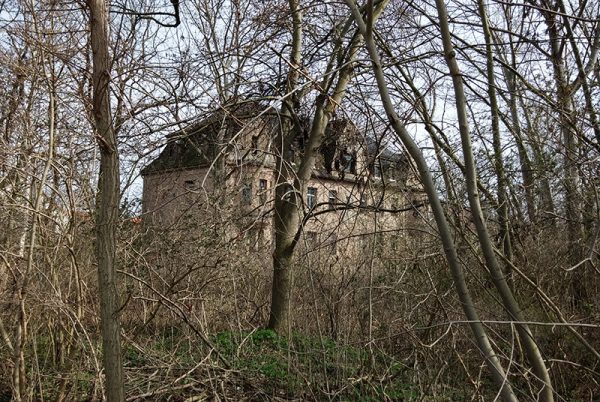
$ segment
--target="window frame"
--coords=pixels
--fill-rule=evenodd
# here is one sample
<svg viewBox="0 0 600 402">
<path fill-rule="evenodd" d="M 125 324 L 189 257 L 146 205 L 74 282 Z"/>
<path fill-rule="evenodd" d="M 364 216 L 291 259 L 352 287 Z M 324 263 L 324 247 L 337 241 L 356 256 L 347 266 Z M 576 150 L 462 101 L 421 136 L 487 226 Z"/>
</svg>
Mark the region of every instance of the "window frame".
<svg viewBox="0 0 600 402">
<path fill-rule="evenodd" d="M 360 193 L 359 200 L 359 206 L 360 208 L 364 208 L 368 207 L 368 202 L 367 195 L 365 191 L 364 191 Z"/>
<path fill-rule="evenodd" d="M 338 191 L 336 190 L 329 190 L 328 199 L 328 206 L 330 210 L 335 210 L 336 208 L 336 203 L 338 199 Z"/>
<path fill-rule="evenodd" d="M 264 179 L 259 179 L 258 191 L 259 199 L 262 206 L 266 203 L 267 199 L 268 184 L 268 180 Z"/>
<path fill-rule="evenodd" d="M 311 210 L 315 208 L 317 204 L 318 190 L 316 187 L 308 187 L 307 189 L 306 204 L 308 209 Z"/>
<path fill-rule="evenodd" d="M 346 151 L 345 151 L 341 153 L 341 157 L 340 157 L 342 168 L 341 170 L 346 173 L 355 173 L 355 158 L 354 154 Z"/>
</svg>

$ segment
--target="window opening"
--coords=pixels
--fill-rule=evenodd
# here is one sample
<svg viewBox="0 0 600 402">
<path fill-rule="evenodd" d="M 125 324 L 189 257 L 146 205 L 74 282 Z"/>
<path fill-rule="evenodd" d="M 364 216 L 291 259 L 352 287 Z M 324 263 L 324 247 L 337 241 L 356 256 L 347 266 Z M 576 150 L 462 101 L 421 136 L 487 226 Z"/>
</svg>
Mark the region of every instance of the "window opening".
<svg viewBox="0 0 600 402">
<path fill-rule="evenodd" d="M 257 135 L 253 135 L 251 141 L 252 142 L 251 146 L 253 154 L 256 154 L 258 151 L 258 144 L 259 136 Z"/>
<path fill-rule="evenodd" d="M 335 190 L 330 190 L 329 193 L 328 201 L 329 209 L 333 210 L 334 209 L 336 208 L 337 196 L 337 191 Z"/>
<path fill-rule="evenodd" d="M 341 156 L 341 160 L 343 167 L 343 171 L 349 173 L 353 173 L 354 171 L 354 157 L 351 153 L 343 152 Z"/>
<path fill-rule="evenodd" d="M 308 209 L 312 209 L 316 206 L 317 200 L 317 188 L 313 187 L 308 187 L 307 192 L 307 205 Z"/>
<path fill-rule="evenodd" d="M 306 234 L 306 240 L 308 244 L 309 245 L 313 247 L 316 246 L 317 240 L 317 232 L 311 231 L 307 231 Z"/>
<path fill-rule="evenodd" d="M 250 205 L 252 201 L 252 184 L 250 183 L 245 183 L 242 189 L 241 200 L 243 205 Z"/>
<path fill-rule="evenodd" d="M 329 238 L 330 242 L 329 243 L 329 250 L 331 254 L 337 254 L 337 240 L 338 242 L 337 234 L 333 233 Z"/>
<path fill-rule="evenodd" d="M 374 177 L 382 177 L 382 172 L 381 165 L 379 161 L 375 161 L 374 164 L 374 173 L 373 171 Z"/>
<path fill-rule="evenodd" d="M 367 197 L 364 191 L 360 195 L 360 197 L 359 206 L 365 208 L 363 207 L 367 207 Z"/>
<path fill-rule="evenodd" d="M 265 204 L 267 200 L 267 192 L 268 184 L 267 180 L 263 179 L 259 179 L 259 196 L 261 205 Z"/>
</svg>

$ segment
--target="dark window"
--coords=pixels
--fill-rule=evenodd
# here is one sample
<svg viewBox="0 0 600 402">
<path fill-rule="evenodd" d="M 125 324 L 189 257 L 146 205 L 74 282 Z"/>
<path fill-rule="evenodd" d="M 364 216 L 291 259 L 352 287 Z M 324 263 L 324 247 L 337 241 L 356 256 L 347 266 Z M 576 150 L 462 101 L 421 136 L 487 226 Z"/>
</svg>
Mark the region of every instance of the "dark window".
<svg viewBox="0 0 600 402">
<path fill-rule="evenodd" d="M 332 254 L 336 254 L 337 252 L 337 234 L 333 233 L 329 238 L 329 250 L 331 253 Z"/>
<path fill-rule="evenodd" d="M 373 175 L 376 177 L 380 177 L 382 176 L 381 165 L 379 161 L 375 161 L 374 164 Z"/>
<path fill-rule="evenodd" d="M 254 154 L 256 154 L 258 150 L 258 142 L 259 138 L 258 135 L 254 135 L 251 140 L 252 142 L 251 147 Z"/>
<path fill-rule="evenodd" d="M 307 207 L 308 209 L 312 209 L 316 206 L 317 202 L 317 188 L 312 187 L 308 187 L 307 192 Z"/>
<path fill-rule="evenodd" d="M 335 209 L 337 200 L 337 191 L 335 190 L 330 190 L 329 193 L 328 201 L 329 209 Z"/>
<path fill-rule="evenodd" d="M 414 199 L 410 201 L 413 208 L 413 215 L 414 217 L 418 217 L 420 216 L 419 207 L 423 206 L 422 202 L 417 199 Z"/>
<path fill-rule="evenodd" d="M 267 192 L 268 184 L 267 180 L 263 179 L 259 179 L 259 197 L 261 205 L 265 204 L 267 200 Z"/>
<path fill-rule="evenodd" d="M 350 173 L 354 173 L 355 159 L 353 155 L 349 153 L 345 152 L 343 152 L 341 156 L 341 162 L 343 169 L 344 172 Z"/>
<path fill-rule="evenodd" d="M 242 191 L 241 197 L 241 201 L 243 205 L 250 205 L 252 201 L 252 183 L 248 183 L 243 186 Z"/>
<path fill-rule="evenodd" d="M 360 195 L 360 202 L 359 206 L 362 207 L 366 207 L 367 205 L 367 196 L 363 191 Z"/>
</svg>

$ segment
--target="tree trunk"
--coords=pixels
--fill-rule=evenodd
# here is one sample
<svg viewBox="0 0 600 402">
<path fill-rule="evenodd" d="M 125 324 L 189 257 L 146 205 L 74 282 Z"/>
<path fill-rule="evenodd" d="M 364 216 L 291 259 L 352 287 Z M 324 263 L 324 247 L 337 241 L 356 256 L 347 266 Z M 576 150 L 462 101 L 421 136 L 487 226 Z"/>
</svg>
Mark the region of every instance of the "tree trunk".
<svg viewBox="0 0 600 402">
<path fill-rule="evenodd" d="M 499 228 L 499 236 L 505 256 L 508 260 L 512 260 L 512 247 L 509 226 L 509 214 L 507 189 L 507 182 L 502 154 L 502 145 L 500 136 L 499 117 L 499 108 L 496 95 L 496 89 L 494 65 L 492 49 L 492 37 L 486 9 L 483 0 L 478 0 L 478 5 L 486 46 L 486 68 L 488 83 L 488 94 L 490 103 L 491 121 L 493 141 L 494 157 L 494 165 L 497 183 L 497 202 L 496 211 L 498 216 Z M 508 280 L 511 281 L 510 265 L 507 264 L 505 270 Z"/>
<path fill-rule="evenodd" d="M 295 130 L 299 133 L 299 128 L 291 128 L 291 122 L 294 118 L 294 97 L 301 57 L 302 17 L 298 0 L 290 0 L 290 7 L 293 17 L 293 36 L 291 60 L 287 83 L 288 98 L 284 100 L 281 113 L 283 119 L 281 132 L 278 136 L 277 143 L 279 147 L 277 158 L 277 184 L 274 219 L 275 233 L 275 250 L 273 256 L 273 266 L 274 270 L 271 309 L 268 327 L 282 334 L 288 334 L 290 327 L 291 292 L 293 287 L 292 258 L 295 247 L 301 232 L 300 224 L 303 213 L 303 198 L 308 182 L 311 178 L 328 123 L 345 96 L 346 90 L 353 73 L 353 67 L 362 39 L 361 34 L 353 36 L 342 64 L 338 66 L 338 57 L 342 49 L 342 40 L 337 41 L 320 86 L 322 93 L 317 97 L 316 108 L 310 131 L 298 169 L 291 176 L 289 153 Z M 390 0 L 382 0 L 373 12 L 373 20 L 377 18 Z M 338 32 L 341 39 L 350 27 L 349 21 L 338 26 Z M 293 176 L 293 187 L 289 182 Z M 333 86 L 331 95 L 327 92 Z"/>
<path fill-rule="evenodd" d="M 291 168 L 292 158 L 290 153 L 294 135 L 297 129 L 294 124 L 295 110 L 297 102 L 297 86 L 302 53 L 302 14 L 298 0 L 289 0 L 289 5 L 292 16 L 292 44 L 290 62 L 290 69 L 287 76 L 286 91 L 281 110 L 281 121 L 276 140 L 278 151 L 276 155 L 276 189 L 274 211 L 275 249 L 273 255 L 273 277 L 271 297 L 271 307 L 268 327 L 281 334 L 288 334 L 290 327 L 289 315 L 292 286 L 292 278 L 291 265 L 296 233 L 299 223 L 299 215 L 302 204 L 301 194 L 289 185 L 289 181 L 292 176 Z"/>
<path fill-rule="evenodd" d="M 515 74 L 508 69 L 504 69 L 504 74 L 507 82 L 509 93 L 509 100 L 508 100 L 510 111 L 512 126 L 512 132 L 517 148 L 525 196 L 527 216 L 531 224 L 536 223 L 537 219 L 536 207 L 534 194 L 535 184 L 531 162 L 524 143 L 522 133 L 521 126 L 518 113 L 517 100 L 518 95 L 517 90 Z M 514 58 L 513 60 L 513 68 L 515 67 Z"/>
<path fill-rule="evenodd" d="M 517 82 L 517 76 L 516 47 L 513 39 L 513 35 L 508 35 L 508 43 L 510 51 L 509 58 L 504 56 L 504 62 L 502 65 L 502 70 L 508 91 L 508 95 L 503 96 L 509 107 L 510 117 L 510 130 L 515 142 L 517 149 L 521 174 L 522 176 L 525 199 L 526 213 L 530 224 L 535 224 L 537 221 L 537 216 L 535 199 L 535 179 L 533 174 L 532 165 L 523 137 L 522 127 L 519 116 L 517 100 L 520 95 L 518 91 Z M 508 24 L 508 31 L 512 33 L 512 22 L 509 11 L 510 6 L 506 5 L 504 9 L 505 18 Z M 502 57 L 502 47 L 497 40 L 495 44 L 498 54 Z"/>
<path fill-rule="evenodd" d="M 525 130 L 527 133 L 526 137 L 531 147 L 533 159 L 532 162 L 532 171 L 540 172 L 535 178 L 536 188 L 539 193 L 539 203 L 537 207 L 536 220 L 538 223 L 542 218 L 546 226 L 555 226 L 556 220 L 555 204 L 552 193 L 549 175 L 545 172 L 550 172 L 544 152 L 544 145 L 540 136 L 539 127 L 535 124 L 527 107 L 523 101 L 523 97 L 519 94 L 518 99 L 520 100 L 521 110 L 524 116 L 526 125 Z"/>
<path fill-rule="evenodd" d="M 446 258 L 448 262 L 461 304 L 482 354 L 490 366 L 493 379 L 500 389 L 500 394 L 504 401 L 516 401 L 517 399 L 508 380 L 505 372 L 490 342 L 485 329 L 480 320 L 467 286 L 447 220 L 430 171 L 426 161 L 421 151 L 401 122 L 393 107 L 393 103 L 388 91 L 378 51 L 371 31 L 363 19 L 361 13 L 353 0 L 346 0 L 363 35 L 372 63 L 381 99 L 386 112 L 393 128 L 415 162 L 425 188 L 442 242 Z"/>
<path fill-rule="evenodd" d="M 119 209 L 119 163 L 116 136 L 112 120 L 109 95 L 110 77 L 110 62 L 108 38 L 108 14 L 107 5 L 104 0 L 87 0 L 90 13 L 90 24 L 93 65 L 93 101 L 94 133 L 100 149 L 100 164 L 96 205 L 96 252 L 98 267 L 98 276 L 103 354 L 103 362 L 106 380 L 105 391 L 107 401 L 124 401 L 123 373 L 120 340 L 119 307 L 120 308 L 116 284 L 116 231 Z"/>
<path fill-rule="evenodd" d="M 538 395 L 540 400 L 549 402 L 554 400 L 551 380 L 543 358 L 531 331 L 525 321 L 521 309 L 514 296 L 500 267 L 495 255 L 493 246 L 491 242 L 481 206 L 477 186 L 477 176 L 471 143 L 470 132 L 466 109 L 466 98 L 464 92 L 461 72 L 456 59 L 456 54 L 452 43 L 446 8 L 443 0 L 436 0 L 436 4 L 440 25 L 444 50 L 444 54 L 453 83 L 462 147 L 465 161 L 467 190 L 469 202 L 481 249 L 492 278 L 493 282 L 501 297 L 504 307 L 510 315 L 511 320 L 517 321 L 516 327 L 521 341 L 536 376 L 543 383 Z"/>
<path fill-rule="evenodd" d="M 563 183 L 565 191 L 564 210 L 567 229 L 567 236 L 569 255 L 569 264 L 575 267 L 583 257 L 581 240 L 583 239 L 583 234 L 581 222 L 581 196 L 579 192 L 580 178 L 578 168 L 578 162 L 579 156 L 573 103 L 572 99 L 573 89 L 568 83 L 562 53 L 562 38 L 559 33 L 555 14 L 551 11 L 543 13 L 548 30 L 551 52 L 551 60 L 553 67 L 557 96 L 557 104 L 559 116 L 560 128 L 563 144 Z M 582 270 L 577 270 L 572 279 L 571 288 L 573 304 L 577 305 L 587 298 L 585 284 L 581 283 L 579 275 Z"/>
</svg>

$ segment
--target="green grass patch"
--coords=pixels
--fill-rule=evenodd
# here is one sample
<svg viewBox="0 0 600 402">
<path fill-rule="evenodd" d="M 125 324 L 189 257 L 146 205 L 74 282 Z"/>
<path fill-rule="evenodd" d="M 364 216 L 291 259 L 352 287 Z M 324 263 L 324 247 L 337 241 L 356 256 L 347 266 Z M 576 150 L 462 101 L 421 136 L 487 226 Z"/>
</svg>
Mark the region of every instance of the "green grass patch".
<svg viewBox="0 0 600 402">
<path fill-rule="evenodd" d="M 319 398 L 328 393 L 336 400 L 370 401 L 391 400 L 411 400 L 417 397 L 416 391 L 406 379 L 405 366 L 387 355 L 379 354 L 372 356 L 366 348 L 340 344 L 329 338 L 311 337 L 296 333 L 289 338 L 283 337 L 268 329 L 260 329 L 250 333 L 222 332 L 213 337 L 214 344 L 225 357 L 239 370 L 249 376 L 262 379 L 262 389 L 267 393 L 294 397 Z"/>
</svg>

